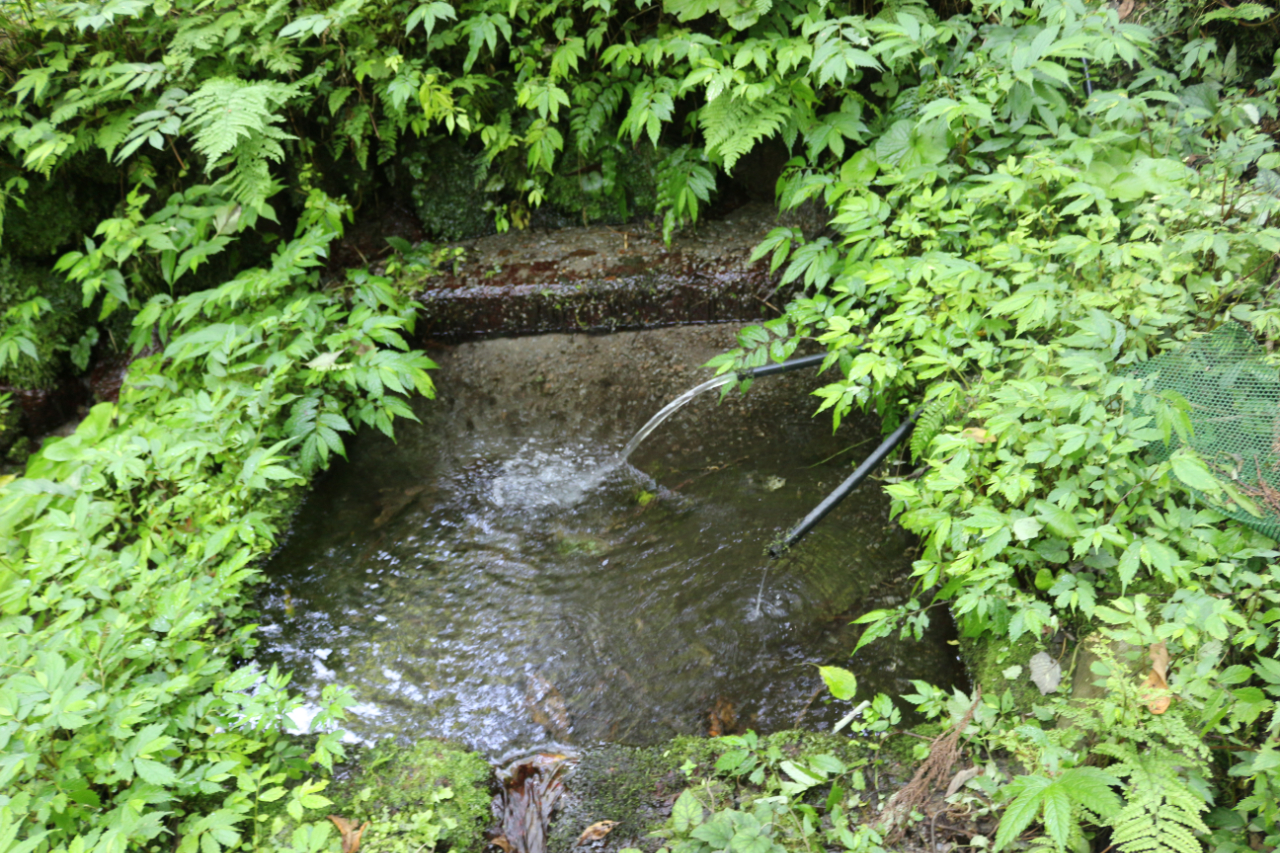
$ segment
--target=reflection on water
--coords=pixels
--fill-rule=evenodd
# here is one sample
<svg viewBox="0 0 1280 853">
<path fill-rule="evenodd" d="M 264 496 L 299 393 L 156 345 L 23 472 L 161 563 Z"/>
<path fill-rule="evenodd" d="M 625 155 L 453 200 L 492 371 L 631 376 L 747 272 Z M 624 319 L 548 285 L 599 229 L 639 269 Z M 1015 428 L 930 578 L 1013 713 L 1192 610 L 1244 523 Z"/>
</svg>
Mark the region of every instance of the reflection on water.
<svg viewBox="0 0 1280 853">
<path fill-rule="evenodd" d="M 741 728 L 788 728 L 806 706 L 805 725 L 827 726 L 848 708 L 809 702 L 819 683 L 815 664 L 840 662 L 857 672 L 865 694 L 901 692 L 911 677 L 946 683 L 956 676 L 955 662 L 941 634 L 918 644 L 881 642 L 848 659 L 857 637 L 850 618 L 896 600 L 892 576 L 909 569 L 905 535 L 887 525 L 887 503 L 873 482 L 862 487 L 792 554 L 766 568 L 764 548 L 845 476 L 849 454 L 823 464 L 821 460 L 870 434 L 851 429 L 832 437 L 828 422 L 810 420 L 812 376 L 762 380 L 746 401 L 718 407 L 710 399 L 690 407 L 647 441 L 629 465 L 617 463 L 617 452 L 664 389 L 635 384 L 634 364 L 653 354 L 623 334 L 559 353 L 561 391 L 537 380 L 517 344 L 505 340 L 466 345 L 441 359 L 442 400 L 418 407 L 424 421 L 401 434 L 398 446 L 369 434 L 353 444 L 351 459 L 321 482 L 269 570 L 263 595 L 264 659 L 295 670 L 295 685 L 313 697 L 329 682 L 350 686 L 360 704 L 349 728 L 359 736 L 454 737 L 494 755 L 539 741 L 647 743 L 679 733 L 703 732 L 729 715 Z M 715 331 L 666 330 L 663 345 L 716 348 Z M 527 358 L 546 360 L 555 339 L 536 339 Z M 614 383 L 630 375 L 626 394 Z"/>
</svg>

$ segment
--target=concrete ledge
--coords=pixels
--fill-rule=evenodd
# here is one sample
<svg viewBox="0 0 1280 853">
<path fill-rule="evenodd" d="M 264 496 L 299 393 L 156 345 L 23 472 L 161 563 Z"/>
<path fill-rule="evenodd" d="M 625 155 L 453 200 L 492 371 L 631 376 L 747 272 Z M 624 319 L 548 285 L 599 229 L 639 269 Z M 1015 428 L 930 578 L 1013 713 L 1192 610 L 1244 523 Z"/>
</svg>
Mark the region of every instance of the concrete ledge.
<svg viewBox="0 0 1280 853">
<path fill-rule="evenodd" d="M 782 300 L 774 297 L 778 277 L 769 273 L 767 259 L 751 264 L 750 252 L 779 221 L 775 207 L 752 203 L 736 210 L 724 219 L 705 223 L 666 247 L 659 234 L 642 225 L 589 227 L 537 232 L 514 232 L 463 242 L 467 257 L 454 272 L 421 280 L 419 298 L 424 307 L 417 330 L 420 337 L 453 340 L 486 336 L 578 331 L 611 331 L 696 323 L 748 321 L 777 315 Z"/>
</svg>

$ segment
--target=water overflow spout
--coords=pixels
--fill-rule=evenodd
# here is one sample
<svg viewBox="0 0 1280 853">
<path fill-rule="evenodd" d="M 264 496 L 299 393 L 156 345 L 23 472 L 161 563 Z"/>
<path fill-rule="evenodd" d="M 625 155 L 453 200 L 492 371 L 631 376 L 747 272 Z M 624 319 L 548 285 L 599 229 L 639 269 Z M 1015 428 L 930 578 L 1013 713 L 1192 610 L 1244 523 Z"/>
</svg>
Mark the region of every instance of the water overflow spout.
<svg viewBox="0 0 1280 853">
<path fill-rule="evenodd" d="M 922 410 L 918 409 L 907 417 L 864 461 L 857 469 L 802 520 L 786 534 L 783 540 L 769 548 L 770 555 L 776 558 L 804 537 L 882 463 L 887 456 L 911 433 Z M 645 424 L 628 443 L 619 458 L 624 462 L 642 441 L 662 423 L 702 393 L 742 379 L 768 376 L 821 365 L 828 356 L 824 353 L 792 359 L 781 363 L 768 364 L 718 376 L 687 391 L 666 405 Z M 762 577 L 760 594 L 762 597 L 764 581 Z M 757 600 L 757 613 L 761 604 Z"/>
<path fill-rule="evenodd" d="M 658 411 L 631 439 L 620 454 L 620 459 L 625 462 L 636 448 L 659 426 L 681 408 L 703 393 L 749 377 L 763 377 L 821 365 L 827 357 L 825 353 L 792 359 L 784 362 L 743 369 L 736 373 L 727 373 L 713 378 L 685 392 Z"/>
</svg>

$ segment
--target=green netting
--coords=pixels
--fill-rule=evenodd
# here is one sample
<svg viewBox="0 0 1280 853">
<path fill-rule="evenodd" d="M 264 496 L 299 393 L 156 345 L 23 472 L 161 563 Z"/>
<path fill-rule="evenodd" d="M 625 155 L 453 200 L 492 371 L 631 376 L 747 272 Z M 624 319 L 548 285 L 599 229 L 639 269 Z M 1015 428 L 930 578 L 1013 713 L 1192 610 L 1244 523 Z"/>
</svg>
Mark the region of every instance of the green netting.
<svg viewBox="0 0 1280 853">
<path fill-rule="evenodd" d="M 1175 391 L 1187 400 L 1192 431 L 1186 443 L 1203 459 L 1216 479 L 1232 484 L 1236 492 L 1254 505 L 1256 516 L 1234 501 L 1215 500 L 1193 488 L 1196 497 L 1224 514 L 1272 538 L 1280 540 L 1280 373 L 1266 362 L 1266 352 L 1240 324 L 1231 323 L 1179 349 L 1159 355 L 1134 369 L 1135 376 L 1155 376 L 1154 392 Z M 1160 442 L 1153 448 L 1164 459 L 1182 444 L 1175 435 L 1169 447 Z"/>
</svg>

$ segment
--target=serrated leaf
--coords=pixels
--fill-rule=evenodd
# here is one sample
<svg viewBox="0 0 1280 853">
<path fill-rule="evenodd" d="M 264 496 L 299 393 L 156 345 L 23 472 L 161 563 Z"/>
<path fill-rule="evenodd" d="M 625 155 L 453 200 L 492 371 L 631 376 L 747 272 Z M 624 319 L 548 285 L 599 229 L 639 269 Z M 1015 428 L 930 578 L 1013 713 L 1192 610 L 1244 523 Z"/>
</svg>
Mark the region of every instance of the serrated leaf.
<svg viewBox="0 0 1280 853">
<path fill-rule="evenodd" d="M 173 770 L 166 765 L 150 759 L 140 758 L 135 758 L 133 764 L 138 776 L 147 782 L 161 786 L 170 786 L 177 782 L 177 777 Z"/>
<path fill-rule="evenodd" d="M 1174 453 L 1170 460 L 1172 471 L 1181 482 L 1190 487 L 1209 494 L 1215 495 L 1221 492 L 1222 486 L 1212 474 L 1205 463 L 1192 451 L 1184 446 Z"/>
</svg>

